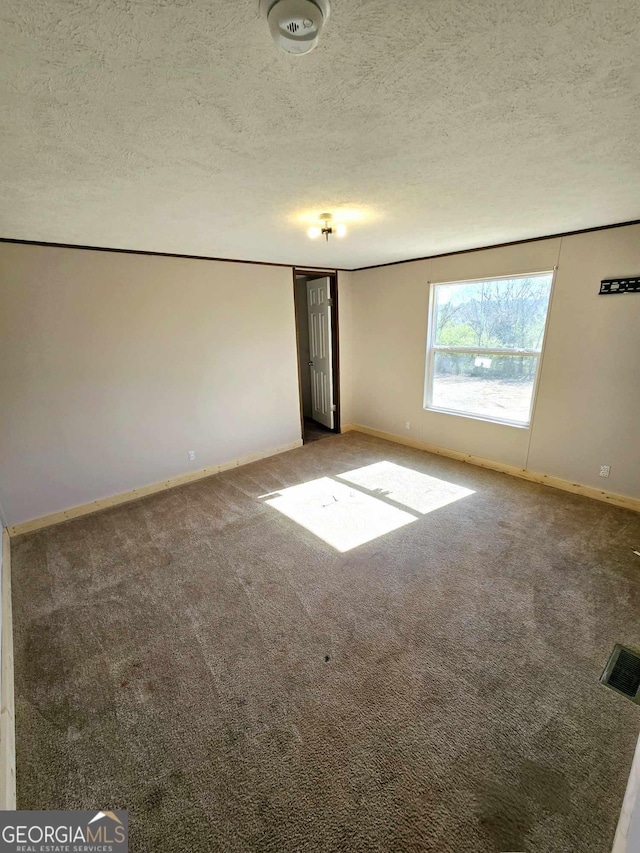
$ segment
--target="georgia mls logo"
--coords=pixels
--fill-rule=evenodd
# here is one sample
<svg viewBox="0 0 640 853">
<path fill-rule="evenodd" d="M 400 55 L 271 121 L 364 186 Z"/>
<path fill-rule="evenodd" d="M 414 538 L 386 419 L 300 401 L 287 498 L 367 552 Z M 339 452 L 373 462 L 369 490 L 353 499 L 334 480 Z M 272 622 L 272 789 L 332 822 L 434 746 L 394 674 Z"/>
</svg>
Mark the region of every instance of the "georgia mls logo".
<svg viewBox="0 0 640 853">
<path fill-rule="evenodd" d="M 117 836 L 117 842 L 122 843 L 126 838 L 126 832 L 123 823 L 113 811 L 102 812 L 98 811 L 96 815 L 90 820 L 88 826 L 106 818 L 118 825 L 115 828 L 111 827 L 113 836 Z M 108 843 L 107 838 L 110 827 L 103 825 L 97 828 L 97 833 L 96 837 L 87 839 L 93 841 Z M 88 835 L 92 835 L 91 830 L 88 829 Z M 102 833 L 103 837 L 99 838 Z"/>
<path fill-rule="evenodd" d="M 96 815 L 89 821 L 89 824 L 92 824 L 106 817 L 122 826 L 122 822 L 113 811 L 109 811 L 105 812 L 99 810 Z"/>
<path fill-rule="evenodd" d="M 126 853 L 128 849 L 128 816 L 125 810 L 113 811 L 26 811 L 0 812 L 0 853 L 7 851 L 14 853 Z"/>
</svg>

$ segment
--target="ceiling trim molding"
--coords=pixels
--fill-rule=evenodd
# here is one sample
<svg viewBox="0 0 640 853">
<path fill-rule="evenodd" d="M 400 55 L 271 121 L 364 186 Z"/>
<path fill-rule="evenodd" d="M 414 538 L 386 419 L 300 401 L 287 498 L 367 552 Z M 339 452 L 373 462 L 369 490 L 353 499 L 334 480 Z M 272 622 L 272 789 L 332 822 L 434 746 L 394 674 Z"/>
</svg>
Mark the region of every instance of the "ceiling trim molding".
<svg viewBox="0 0 640 853">
<path fill-rule="evenodd" d="M 46 247 L 129 254 L 197 260 L 210 261 L 225 263 L 235 263 L 274 266 L 289 269 L 293 268 L 297 269 L 297 265 L 290 263 L 260 261 L 244 259 L 219 257 L 141 250 L 73 244 L 0 237 L 0 243 L 41 246 Z M 332 268 L 332 271 L 350 271 L 340 269 Z M 310 271 L 315 268 L 303 267 Z M 325 271 L 321 266 L 318 271 Z"/>
<path fill-rule="evenodd" d="M 640 225 L 640 219 L 576 230 L 518 240 L 442 253 L 366 266 L 352 269 L 351 272 L 362 271 L 415 262 L 440 258 L 512 246 L 552 239 L 556 239 L 599 231 L 631 226 Z"/>
<path fill-rule="evenodd" d="M 416 262 L 477 252 L 578 235 L 618 228 L 640 225 L 640 219 L 627 221 L 517 240 L 434 254 L 354 268 L 316 267 L 291 263 L 262 261 L 164 252 L 62 243 L 0 237 L 0 243 L 16 244 L 90 251 L 106 252 L 220 262 L 225 263 L 237 263 L 270 266 L 293 269 L 300 274 L 307 272 L 357 272 Z"/>
<path fill-rule="evenodd" d="M 344 270 L 332 267 L 320 267 L 300 266 L 294 265 L 294 271 L 296 276 L 304 276 L 308 274 L 317 275 L 327 274 L 328 275 L 341 271 L 345 272 L 351 270 Z"/>
</svg>

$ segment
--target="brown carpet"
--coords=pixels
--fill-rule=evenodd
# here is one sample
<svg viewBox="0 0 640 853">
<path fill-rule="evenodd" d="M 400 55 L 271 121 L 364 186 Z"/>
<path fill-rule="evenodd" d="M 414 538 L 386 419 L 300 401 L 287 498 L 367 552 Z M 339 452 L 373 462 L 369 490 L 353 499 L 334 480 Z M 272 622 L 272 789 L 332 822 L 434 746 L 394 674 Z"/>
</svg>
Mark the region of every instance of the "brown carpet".
<svg viewBox="0 0 640 853">
<path fill-rule="evenodd" d="M 640 647 L 640 562 L 630 549 L 640 545 L 640 515 L 593 501 L 352 433 L 335 437 L 150 498 L 13 540 L 18 796 L 19 808 L 129 808 L 132 851 L 376 851 L 609 853 L 640 724 L 640 709 L 597 682 L 615 641 Z M 384 460 L 474 491 L 468 496 L 426 514 L 407 508 L 412 522 L 342 554 L 262 500 L 261 495 Z M 398 490 L 379 488 L 374 492 L 386 508 L 399 507 Z"/>
</svg>

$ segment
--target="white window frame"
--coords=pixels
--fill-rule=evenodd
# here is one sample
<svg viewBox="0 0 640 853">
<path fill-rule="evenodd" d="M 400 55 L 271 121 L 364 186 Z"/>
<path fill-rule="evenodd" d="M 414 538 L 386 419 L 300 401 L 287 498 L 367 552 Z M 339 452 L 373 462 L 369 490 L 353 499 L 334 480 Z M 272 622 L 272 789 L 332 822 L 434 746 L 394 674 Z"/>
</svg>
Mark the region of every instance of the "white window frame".
<svg viewBox="0 0 640 853">
<path fill-rule="evenodd" d="M 526 429 L 530 429 L 534 414 L 540 373 L 542 365 L 554 290 L 557 266 L 547 270 L 525 273 L 520 272 L 504 275 L 467 279 L 456 281 L 444 281 L 430 282 L 425 377 L 424 409 L 430 411 Z M 435 344 L 436 288 L 443 285 L 450 286 L 465 285 L 514 279 L 539 277 L 552 275 L 549 299 L 540 349 L 494 348 L 444 346 Z M 436 352 L 485 355 L 490 356 L 510 355 L 533 356 L 537 357 L 537 362 L 528 417 L 526 422 L 494 417 L 476 413 L 433 406 L 433 388 L 435 356 Z"/>
</svg>

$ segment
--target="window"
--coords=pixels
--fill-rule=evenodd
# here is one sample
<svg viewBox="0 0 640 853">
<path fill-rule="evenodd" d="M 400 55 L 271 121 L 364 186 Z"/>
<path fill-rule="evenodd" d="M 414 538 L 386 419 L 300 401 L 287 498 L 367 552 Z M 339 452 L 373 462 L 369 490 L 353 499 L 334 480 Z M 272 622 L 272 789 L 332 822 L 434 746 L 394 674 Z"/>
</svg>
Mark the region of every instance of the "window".
<svg viewBox="0 0 640 853">
<path fill-rule="evenodd" d="M 428 339 L 425 408 L 523 426 L 530 424 L 534 392 L 540 361 L 553 276 L 552 271 L 515 277 L 435 284 L 431 285 L 430 314 Z"/>
</svg>

